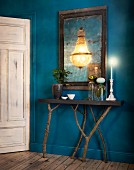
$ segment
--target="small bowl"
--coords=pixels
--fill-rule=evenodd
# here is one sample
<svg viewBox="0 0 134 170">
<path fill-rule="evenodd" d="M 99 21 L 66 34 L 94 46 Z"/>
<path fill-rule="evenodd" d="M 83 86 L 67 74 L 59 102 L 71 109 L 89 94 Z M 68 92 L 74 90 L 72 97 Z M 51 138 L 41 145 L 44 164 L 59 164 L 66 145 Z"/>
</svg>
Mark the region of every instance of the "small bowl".
<svg viewBox="0 0 134 170">
<path fill-rule="evenodd" d="M 68 98 L 71 100 L 73 100 L 75 96 L 75 94 L 67 94 Z"/>
<path fill-rule="evenodd" d="M 61 96 L 62 99 L 65 100 L 69 97 Z"/>
</svg>

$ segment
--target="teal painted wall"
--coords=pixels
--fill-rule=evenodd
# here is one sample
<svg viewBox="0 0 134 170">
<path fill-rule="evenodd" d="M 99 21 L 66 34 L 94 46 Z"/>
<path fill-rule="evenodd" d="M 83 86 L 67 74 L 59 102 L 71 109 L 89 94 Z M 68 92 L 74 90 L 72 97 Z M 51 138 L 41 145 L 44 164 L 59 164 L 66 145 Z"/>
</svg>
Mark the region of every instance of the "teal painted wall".
<svg viewBox="0 0 134 170">
<path fill-rule="evenodd" d="M 58 66 L 58 11 L 99 6 L 107 6 L 107 54 L 108 58 L 112 55 L 116 55 L 119 62 L 118 66 L 114 70 L 114 93 L 117 99 L 125 101 L 123 106 L 119 108 L 114 108 L 101 124 L 101 128 L 107 144 L 108 154 L 108 159 L 114 161 L 134 162 L 134 107 L 133 103 L 134 89 L 133 91 L 134 83 L 133 75 L 134 67 L 134 43 L 133 39 L 134 33 L 134 21 L 133 19 L 134 13 L 132 9 L 132 0 L 127 1 L 125 0 L 83 0 L 50 0 L 27 0 L 0 0 L 0 15 L 5 16 L 27 18 L 31 19 L 31 117 L 30 122 L 31 126 L 30 131 L 30 147 L 31 151 L 36 151 L 41 152 L 45 126 L 47 119 L 47 106 L 40 103 L 38 103 L 38 98 L 47 98 L 52 97 L 51 90 L 51 86 L 54 81 L 52 75 L 52 69 L 57 68 Z M 74 121 L 74 117 L 70 108 L 61 106 L 61 108 L 54 112 L 50 129 L 51 132 L 48 139 L 48 147 L 47 149 L 48 153 L 53 153 L 57 154 L 70 155 L 75 144 L 76 144 L 79 132 Z M 90 158 L 101 159 L 103 158 L 101 150 L 102 148 L 97 132 L 96 132 L 90 141 L 87 156 Z M 83 98 L 87 96 L 87 91 L 75 91 L 75 92 L 79 98 Z M 89 113 L 87 127 L 86 125 L 87 132 L 93 124 Z M 107 67 L 107 82 L 109 78 L 109 67 Z M 78 115 L 79 120 L 81 123 L 81 115 Z M 78 152 L 80 157 L 82 149 Z M 81 146 L 83 149 L 84 140 Z M 97 112 L 95 116 L 99 116 Z"/>
</svg>

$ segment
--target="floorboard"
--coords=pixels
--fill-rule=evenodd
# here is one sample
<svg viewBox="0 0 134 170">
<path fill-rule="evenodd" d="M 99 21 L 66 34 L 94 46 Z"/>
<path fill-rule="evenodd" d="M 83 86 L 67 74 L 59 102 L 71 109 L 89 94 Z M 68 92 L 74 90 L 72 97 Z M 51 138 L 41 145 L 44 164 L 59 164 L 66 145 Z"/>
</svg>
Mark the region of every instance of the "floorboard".
<svg viewBox="0 0 134 170">
<path fill-rule="evenodd" d="M 18 152 L 14 153 L 0 154 L 0 170 L 134 170 L 134 164 L 121 163 L 117 162 L 110 162 L 106 163 L 100 160 L 86 159 L 85 163 L 80 160 L 76 159 L 72 159 L 68 156 L 56 155 L 51 154 L 47 154 L 47 159 L 43 158 L 41 153 L 32 152 L 26 151 L 28 152 Z"/>
</svg>

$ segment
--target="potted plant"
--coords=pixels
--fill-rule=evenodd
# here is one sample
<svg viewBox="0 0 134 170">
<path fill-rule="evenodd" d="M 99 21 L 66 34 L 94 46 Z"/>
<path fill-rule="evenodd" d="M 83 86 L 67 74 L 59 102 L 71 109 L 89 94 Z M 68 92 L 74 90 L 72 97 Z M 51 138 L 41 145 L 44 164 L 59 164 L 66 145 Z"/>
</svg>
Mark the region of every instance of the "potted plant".
<svg viewBox="0 0 134 170">
<path fill-rule="evenodd" d="M 60 98 L 62 94 L 63 86 L 64 82 L 68 80 L 68 75 L 73 73 L 71 73 L 71 72 L 64 69 L 55 69 L 51 72 L 53 72 L 53 76 L 57 83 L 58 84 L 53 84 L 52 87 L 52 93 L 55 99 L 59 99 Z"/>
</svg>

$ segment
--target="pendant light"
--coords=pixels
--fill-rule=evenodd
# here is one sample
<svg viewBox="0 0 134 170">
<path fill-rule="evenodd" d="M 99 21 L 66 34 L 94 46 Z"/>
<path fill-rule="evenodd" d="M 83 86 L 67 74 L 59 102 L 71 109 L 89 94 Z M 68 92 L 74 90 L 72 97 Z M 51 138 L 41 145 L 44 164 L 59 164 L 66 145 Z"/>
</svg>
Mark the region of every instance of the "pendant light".
<svg viewBox="0 0 134 170">
<path fill-rule="evenodd" d="M 75 48 L 70 57 L 70 62 L 71 60 L 72 64 L 79 68 L 81 68 L 87 65 L 91 60 L 92 53 L 88 50 L 85 37 L 85 32 L 83 28 L 81 27 L 78 31 L 78 38 L 76 43 Z"/>
</svg>

